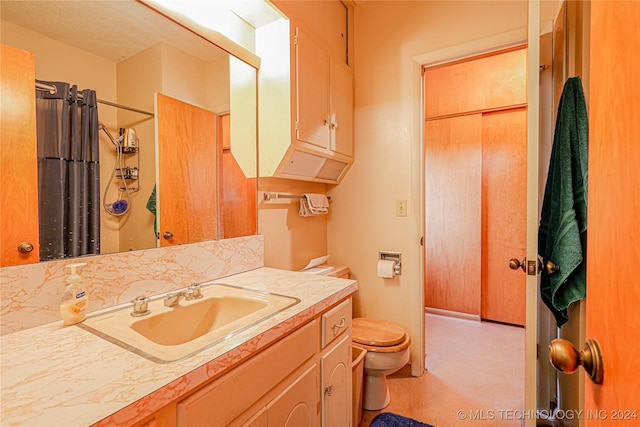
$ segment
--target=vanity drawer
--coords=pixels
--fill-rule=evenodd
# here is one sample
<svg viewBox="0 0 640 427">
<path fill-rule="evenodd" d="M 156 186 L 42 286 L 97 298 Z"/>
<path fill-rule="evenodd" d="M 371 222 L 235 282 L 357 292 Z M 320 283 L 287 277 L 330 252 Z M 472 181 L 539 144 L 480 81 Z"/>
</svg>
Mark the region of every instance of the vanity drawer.
<svg viewBox="0 0 640 427">
<path fill-rule="evenodd" d="M 323 348 L 330 343 L 347 330 L 351 328 L 352 314 L 352 309 L 351 298 L 348 298 L 322 315 L 321 320 L 321 348 Z"/>
</svg>

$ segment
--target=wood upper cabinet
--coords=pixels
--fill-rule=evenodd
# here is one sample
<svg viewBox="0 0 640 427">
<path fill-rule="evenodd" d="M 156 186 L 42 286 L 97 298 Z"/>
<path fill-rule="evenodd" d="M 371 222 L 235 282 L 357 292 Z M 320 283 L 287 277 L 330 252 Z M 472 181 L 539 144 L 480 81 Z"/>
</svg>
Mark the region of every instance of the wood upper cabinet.
<svg viewBox="0 0 640 427">
<path fill-rule="evenodd" d="M 353 43 L 353 6 L 339 0 L 316 2 L 300 2 L 278 1 L 273 2 L 289 19 L 278 20 L 256 30 L 256 49 L 261 58 L 261 71 L 258 76 L 259 128 L 259 175 L 326 183 L 339 184 L 348 171 L 354 160 L 353 156 L 354 78 L 350 60 Z"/>
<path fill-rule="evenodd" d="M 349 156 L 353 155 L 353 75 L 351 70 L 346 64 L 331 56 L 319 45 L 312 40 L 303 30 L 297 27 L 295 36 L 296 56 L 296 83 L 297 91 L 296 126 L 296 135 L 298 140 L 334 152 Z"/>
<path fill-rule="evenodd" d="M 457 114 L 492 110 L 500 108 L 525 105 L 527 101 L 526 94 L 526 48 L 520 47 L 507 52 L 492 54 L 476 59 L 429 68 L 425 72 L 425 118 L 429 119 Z"/>
<path fill-rule="evenodd" d="M 0 135 L 0 186 L 1 190 L 0 205 L 0 266 L 7 266 L 39 262 L 39 256 L 37 150 L 35 112 L 35 62 L 33 54 L 1 44 L 0 105 L 1 130 Z M 29 252 L 21 252 L 17 249 L 23 242 L 30 244 L 33 249 Z"/>
</svg>

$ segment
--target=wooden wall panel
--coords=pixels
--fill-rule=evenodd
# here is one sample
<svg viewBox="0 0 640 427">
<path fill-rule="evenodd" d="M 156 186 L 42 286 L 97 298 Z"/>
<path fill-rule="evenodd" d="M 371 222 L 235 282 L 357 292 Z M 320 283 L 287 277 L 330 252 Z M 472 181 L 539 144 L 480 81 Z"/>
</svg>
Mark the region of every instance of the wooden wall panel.
<svg viewBox="0 0 640 427">
<path fill-rule="evenodd" d="M 526 254 L 526 225 L 527 117 L 525 108 L 483 114 L 483 131 L 482 228 L 482 318 L 525 326 L 525 274 L 521 271 L 511 271 L 508 265 L 510 258 L 522 259 Z"/>
<path fill-rule="evenodd" d="M 158 150 L 157 154 L 159 170 L 158 175 L 159 223 L 158 229 L 162 246 L 217 239 L 217 218 L 216 117 L 214 113 L 158 93 L 157 104 Z M 170 241 L 162 237 L 164 232 L 171 232 L 174 237 Z"/>
<path fill-rule="evenodd" d="M 524 104 L 527 102 L 526 93 L 526 48 L 520 48 L 500 54 L 494 54 L 472 60 L 468 60 L 440 67 L 427 68 L 425 72 L 425 117 L 428 119 L 464 113 L 491 110 Z"/>
<path fill-rule="evenodd" d="M 1 44 L 0 79 L 0 195 L 0 267 L 39 262 L 39 257 L 37 152 L 35 114 L 35 63 L 33 54 Z M 19 252 L 16 247 L 24 241 L 33 244 L 33 250 L 25 254 Z"/>
<path fill-rule="evenodd" d="M 591 416 L 586 418 L 586 427 L 606 425 L 637 425 L 639 421 L 640 383 L 638 379 L 640 367 L 640 347 L 638 343 L 640 288 L 637 265 L 640 258 L 640 222 L 637 217 L 640 210 L 640 103 L 640 81 L 636 75 L 640 65 L 640 57 L 635 53 L 640 42 L 640 2 L 632 1 L 591 2 L 591 45 L 589 118 L 590 122 L 589 161 L 586 324 L 586 338 L 596 338 L 602 346 L 604 369 L 604 383 L 598 386 L 586 380 L 585 401 L 586 414 L 605 414 L 607 418 Z M 584 343 L 574 343 L 581 347 Z"/>
<path fill-rule="evenodd" d="M 232 153 L 230 139 L 230 114 L 218 116 L 218 127 L 219 167 L 218 180 L 220 190 L 218 196 L 219 215 L 219 229 L 218 238 L 230 238 L 257 234 L 257 178 L 247 178 Z"/>
<path fill-rule="evenodd" d="M 429 307 L 480 315 L 481 243 L 482 115 L 476 114 L 436 120 L 427 121 L 425 131 L 426 221 L 425 304 Z"/>
</svg>

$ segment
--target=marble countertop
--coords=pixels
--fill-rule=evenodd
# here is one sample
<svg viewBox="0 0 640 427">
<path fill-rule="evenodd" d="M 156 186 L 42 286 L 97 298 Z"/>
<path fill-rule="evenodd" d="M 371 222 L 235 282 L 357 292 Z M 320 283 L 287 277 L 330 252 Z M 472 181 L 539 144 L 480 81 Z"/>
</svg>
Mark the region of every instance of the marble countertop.
<svg viewBox="0 0 640 427">
<path fill-rule="evenodd" d="M 357 290 L 357 281 L 267 268 L 258 269 L 208 282 L 223 283 L 300 298 L 300 303 L 222 342 L 184 360 L 166 364 L 155 363 L 75 326 L 64 327 L 60 321 L 2 336 L 0 341 L 1 403 L 0 422 L 2 426 L 28 426 L 33 427 L 130 425 L 159 409 L 247 358 L 311 319 L 318 313 L 348 296 Z"/>
</svg>

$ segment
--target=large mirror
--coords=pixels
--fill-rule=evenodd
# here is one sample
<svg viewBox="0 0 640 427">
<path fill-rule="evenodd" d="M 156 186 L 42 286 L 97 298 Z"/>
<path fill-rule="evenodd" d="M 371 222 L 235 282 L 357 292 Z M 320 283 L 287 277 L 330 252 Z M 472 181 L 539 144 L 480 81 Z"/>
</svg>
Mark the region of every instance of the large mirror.
<svg viewBox="0 0 640 427">
<path fill-rule="evenodd" d="M 256 234 L 256 69 L 141 3 L 134 1 L 9 1 L 2 0 L 1 43 L 32 53 L 35 58 L 35 75 L 40 91 L 48 91 L 59 82 L 95 91 L 99 123 L 99 195 L 90 207 L 99 211 L 99 253 L 103 254 Z M 40 260 L 66 258 L 74 255 L 40 256 Z M 39 194 L 41 217 L 43 213 L 42 200 L 49 194 Z M 200 152 L 193 148 L 200 143 Z"/>
</svg>

